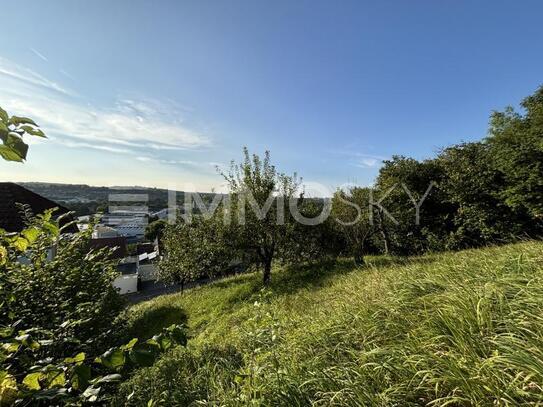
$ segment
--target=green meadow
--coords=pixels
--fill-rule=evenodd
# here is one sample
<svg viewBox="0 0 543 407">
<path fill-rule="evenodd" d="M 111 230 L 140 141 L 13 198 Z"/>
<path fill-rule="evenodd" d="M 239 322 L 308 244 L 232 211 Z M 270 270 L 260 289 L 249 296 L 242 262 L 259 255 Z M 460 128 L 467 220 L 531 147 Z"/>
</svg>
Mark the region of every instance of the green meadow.
<svg viewBox="0 0 543 407">
<path fill-rule="evenodd" d="M 350 261 L 340 260 L 336 264 L 275 268 L 271 285 L 264 290 L 258 273 L 237 276 L 133 306 L 128 312 L 128 331 L 131 336 L 149 337 L 172 323 L 186 323 L 191 337 L 188 347 L 175 347 L 151 367 L 139 369 L 120 389 L 115 400 L 120 405 L 169 405 L 358 406 L 419 405 L 541 405 L 543 397 L 543 242 L 525 242 L 517 244 L 408 258 L 370 256 L 365 267 L 355 267 Z"/>
</svg>

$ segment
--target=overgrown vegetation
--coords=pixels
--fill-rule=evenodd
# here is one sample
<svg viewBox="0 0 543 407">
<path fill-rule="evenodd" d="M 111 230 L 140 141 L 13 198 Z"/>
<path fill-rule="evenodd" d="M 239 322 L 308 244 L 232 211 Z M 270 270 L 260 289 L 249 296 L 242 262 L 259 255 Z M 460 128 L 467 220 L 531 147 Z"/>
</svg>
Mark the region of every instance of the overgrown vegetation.
<svg viewBox="0 0 543 407">
<path fill-rule="evenodd" d="M 19 234 L 0 234 L 2 246 L 6 252 L 6 258 L 2 265 L 2 283 L 3 303 L 0 324 L 4 326 L 10 325 L 17 321 L 19 326 L 49 331 L 55 339 L 56 349 L 49 348 L 51 355 L 66 357 L 75 351 L 88 351 L 93 349 L 100 337 L 108 334 L 112 322 L 124 307 L 124 302 L 113 287 L 112 282 L 116 275 L 116 264 L 108 259 L 110 251 L 104 250 L 93 252 L 89 251 L 92 229 L 72 236 L 62 235 L 58 225 L 61 220 L 53 221 L 51 210 L 35 217 L 28 212 L 28 227 Z"/>
<path fill-rule="evenodd" d="M 320 260 L 334 254 L 331 249 L 334 240 L 328 233 L 328 223 L 306 224 L 295 218 L 291 209 L 295 205 L 297 213 L 306 218 L 313 218 L 323 211 L 314 201 L 305 201 L 300 181 L 295 174 L 291 176 L 278 172 L 273 164 L 267 151 L 262 159 L 256 154 L 251 155 L 245 147 L 243 163 L 238 164 L 232 163 L 230 171 L 222 174 L 228 183 L 229 196 L 216 195 L 221 200 L 211 205 L 209 213 L 190 218 L 186 216 L 176 224 L 166 227 L 164 240 L 165 258 L 160 266 L 161 278 L 165 280 L 185 282 L 204 277 L 213 277 L 221 275 L 236 266 L 259 268 L 262 272 L 264 284 L 270 284 L 272 262 L 291 263 Z"/>
<path fill-rule="evenodd" d="M 121 312 L 125 303 L 111 284 L 116 274 L 115 264 L 110 260 L 110 252 L 105 249 L 95 251 L 88 249 L 92 228 L 74 235 L 62 234 L 59 225 L 60 219 L 53 220 L 51 210 L 37 216 L 27 213 L 27 226 L 21 233 L 0 233 L 0 405 L 48 405 L 52 404 L 79 405 L 90 402 L 104 403 L 110 398 L 116 385 L 135 367 L 151 365 L 159 354 L 178 344 L 186 345 L 186 335 L 183 327 L 175 324 L 157 331 L 145 341 L 127 337 L 127 332 L 123 332 Z"/>
<path fill-rule="evenodd" d="M 182 221 L 166 230 L 165 248 L 166 260 L 162 265 L 162 278 L 184 282 L 203 277 L 211 277 L 237 262 L 247 266 L 260 266 L 265 283 L 269 283 L 272 262 L 291 264 L 305 260 L 351 256 L 359 265 L 367 254 L 417 255 L 430 252 L 478 247 L 490 244 L 503 244 L 525 238 L 539 238 L 543 232 L 543 215 L 541 211 L 543 168 L 543 87 L 522 102 L 524 114 L 517 113 L 511 108 L 491 114 L 490 135 L 482 142 L 464 143 L 445 148 L 434 158 L 421 161 L 397 155 L 384 162 L 373 187 L 354 187 L 336 192 L 329 207 L 326 201 L 306 201 L 296 176 L 280 174 L 271 163 L 268 151 L 263 159 L 244 150 L 244 162 L 232 165 L 230 173 L 224 175 L 229 187 L 229 195 L 191 225 Z M 297 209 L 304 218 L 313 218 L 313 222 L 306 223 L 295 217 Z"/>
<path fill-rule="evenodd" d="M 392 257 L 368 257 L 365 267 L 357 268 L 343 260 L 335 266 L 284 268 L 277 270 L 269 290 L 262 292 L 258 275 L 245 275 L 221 281 L 180 294 L 165 296 L 134 307 L 131 312 L 132 324 L 137 324 L 148 315 L 165 312 L 172 318 L 185 312 L 193 338 L 188 349 L 173 349 L 152 367 L 139 371 L 122 389 L 117 399 L 117 405 L 145 405 L 151 398 L 156 405 L 336 405 L 368 406 L 403 405 L 537 405 L 542 402 L 543 369 L 540 362 L 542 356 L 543 321 L 540 316 L 543 305 L 543 243 L 527 242 L 513 245 L 404 259 Z M 139 325 L 140 333 L 145 333 L 145 325 Z"/>
<path fill-rule="evenodd" d="M 220 197 L 213 213 L 199 212 L 192 220 L 166 226 L 161 221 L 150 224 L 148 238 L 159 238 L 165 256 L 160 265 L 162 278 L 182 283 L 204 277 L 224 276 L 231 268 L 260 268 L 262 279 L 253 273 L 229 278 L 181 294 L 165 296 L 122 312 L 123 303 L 111 284 L 116 272 L 107 250 L 89 250 L 90 229 L 76 235 L 63 235 L 49 212 L 28 218 L 27 226 L 21 233 L 0 233 L 0 404 L 30 405 L 108 403 L 120 405 L 383 405 L 543 405 L 543 243 L 531 241 L 477 250 L 473 248 L 540 237 L 542 231 L 543 127 L 543 88 L 523 101 L 523 115 L 510 109 L 492 114 L 489 136 L 484 141 L 447 147 L 434 158 L 422 161 L 398 156 L 384 162 L 373 189 L 358 187 L 336 193 L 329 207 L 326 201 L 305 198 L 297 177 L 283 175 L 271 164 L 268 152 L 261 158 L 244 150 L 245 160 L 225 175 L 230 194 Z M 32 120 L 8 115 L 0 108 L 0 156 L 9 161 L 24 161 L 27 150 L 22 135 L 44 136 Z M 333 216 L 323 221 L 306 221 L 330 210 Z M 192 336 L 187 348 L 186 321 Z M 444 255 L 444 250 L 473 249 Z"/>
</svg>

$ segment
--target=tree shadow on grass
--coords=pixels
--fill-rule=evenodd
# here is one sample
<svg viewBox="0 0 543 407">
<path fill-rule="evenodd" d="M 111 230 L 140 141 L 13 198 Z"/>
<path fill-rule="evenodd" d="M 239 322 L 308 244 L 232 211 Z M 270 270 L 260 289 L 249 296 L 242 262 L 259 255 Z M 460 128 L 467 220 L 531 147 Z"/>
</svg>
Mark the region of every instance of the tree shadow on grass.
<svg viewBox="0 0 543 407">
<path fill-rule="evenodd" d="M 330 285 L 332 281 L 339 276 L 348 274 L 368 271 L 375 268 L 384 269 L 390 267 L 401 266 L 411 264 L 424 264 L 433 262 L 435 260 L 432 256 L 416 257 L 368 256 L 365 264 L 357 267 L 352 260 L 344 258 L 333 261 L 328 261 L 317 263 L 308 263 L 284 266 L 273 270 L 270 288 L 274 295 L 288 295 L 304 289 L 313 289 Z M 217 298 L 217 307 L 221 307 L 221 312 L 226 313 L 234 309 L 241 303 L 254 300 L 264 288 L 261 271 L 257 271 L 217 280 L 194 289 L 197 290 L 218 289 L 219 295 L 224 294 L 221 299 Z M 166 306 L 143 311 L 147 313 L 136 317 L 138 322 L 133 325 L 138 332 L 146 332 L 156 333 L 163 327 L 180 321 L 172 320 L 173 306 Z"/>
<path fill-rule="evenodd" d="M 393 256 L 367 256 L 365 264 L 358 266 L 351 259 L 343 258 L 333 261 L 325 261 L 318 263 L 307 263 L 283 266 L 280 270 L 276 269 L 272 272 L 270 289 L 277 295 L 290 294 L 302 289 L 324 287 L 330 284 L 330 281 L 338 276 L 354 272 L 362 272 L 376 268 L 384 268 L 414 264 L 428 264 L 435 261 L 434 256 L 407 257 Z M 234 290 L 227 300 L 228 306 L 233 306 L 238 302 L 251 299 L 264 288 L 261 273 L 257 271 L 251 273 L 243 274 L 230 278 L 214 281 L 211 285 L 217 288 Z"/>
<path fill-rule="evenodd" d="M 435 258 L 431 256 L 419 257 L 374 256 L 368 256 L 364 264 L 357 266 L 353 260 L 343 258 L 339 259 L 335 262 L 326 262 L 314 264 L 309 264 L 286 266 L 282 272 L 272 276 L 271 288 L 275 293 L 280 295 L 291 294 L 299 290 L 303 289 L 325 287 L 331 284 L 331 280 L 335 279 L 338 276 L 352 273 L 368 271 L 376 268 L 383 269 L 391 267 L 420 264 L 428 264 L 434 262 Z"/>
<path fill-rule="evenodd" d="M 129 319 L 123 330 L 122 336 L 129 339 L 135 337 L 145 340 L 162 331 L 162 329 L 174 324 L 186 324 L 188 317 L 185 311 L 181 307 L 173 305 L 159 305 L 161 306 L 147 307 L 138 310 L 130 315 Z"/>
<path fill-rule="evenodd" d="M 363 273 L 372 270 L 403 266 L 413 264 L 426 264 L 435 261 L 435 256 L 414 257 L 368 256 L 364 265 L 357 267 L 352 260 L 343 258 L 338 260 L 318 263 L 292 265 L 274 268 L 270 288 L 274 296 L 281 296 L 293 294 L 301 290 L 310 290 L 322 288 L 331 285 L 338 276 L 347 275 L 351 273 Z M 254 301 L 264 287 L 261 272 L 257 271 L 214 281 L 204 286 L 196 287 L 187 291 L 198 290 L 207 290 L 201 301 L 213 301 L 212 314 L 227 315 L 244 303 Z M 139 307 L 131 311 L 120 323 L 119 334 L 124 342 L 134 337 L 145 340 L 160 332 L 164 328 L 174 324 L 182 324 L 187 322 L 188 316 L 184 309 L 175 302 L 157 301 L 150 307 Z M 215 317 L 209 314 L 210 322 Z M 202 321 L 198 324 L 204 325 L 208 322 Z M 201 304 L 205 309 L 209 304 Z"/>
</svg>

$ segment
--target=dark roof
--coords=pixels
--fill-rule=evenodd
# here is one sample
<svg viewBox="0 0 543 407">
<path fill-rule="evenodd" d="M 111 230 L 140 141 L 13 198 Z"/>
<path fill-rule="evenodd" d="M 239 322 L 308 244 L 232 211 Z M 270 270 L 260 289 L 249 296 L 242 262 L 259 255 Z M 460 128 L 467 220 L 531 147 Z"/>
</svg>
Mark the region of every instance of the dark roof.
<svg viewBox="0 0 543 407">
<path fill-rule="evenodd" d="M 52 214 L 56 217 L 69 212 L 68 209 L 56 203 L 17 184 L 9 182 L 0 182 L 0 227 L 8 232 L 19 232 L 25 228 L 25 219 L 19 204 L 26 205 L 31 211 L 35 215 L 43 213 L 46 209 L 59 208 Z M 77 233 L 78 229 L 75 224 L 71 224 L 63 231 L 71 233 Z M 74 220 L 72 216 L 67 216 L 62 219 L 60 223 L 61 227 Z"/>
<path fill-rule="evenodd" d="M 146 253 L 151 253 L 155 251 L 155 247 L 153 243 L 143 242 L 145 243 L 138 243 L 137 246 L 137 252 L 136 250 L 137 255 L 140 255 Z"/>
<path fill-rule="evenodd" d="M 107 237 L 105 238 L 94 238 L 90 240 L 90 247 L 94 249 L 109 248 L 115 248 L 112 254 L 111 259 L 119 259 L 128 256 L 127 245 L 125 237 Z"/>
</svg>

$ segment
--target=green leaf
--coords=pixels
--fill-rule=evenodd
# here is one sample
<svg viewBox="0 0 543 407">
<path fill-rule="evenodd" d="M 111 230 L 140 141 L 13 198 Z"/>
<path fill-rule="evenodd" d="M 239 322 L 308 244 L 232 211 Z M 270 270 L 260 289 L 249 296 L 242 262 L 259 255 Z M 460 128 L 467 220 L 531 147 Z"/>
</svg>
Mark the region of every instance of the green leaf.
<svg viewBox="0 0 543 407">
<path fill-rule="evenodd" d="M 72 385 L 75 389 L 79 389 L 80 390 L 88 387 L 91 376 L 91 371 L 90 366 L 85 365 L 81 364 L 74 367 L 71 381 Z"/>
<path fill-rule="evenodd" d="M 20 343 L 16 342 L 8 342 L 2 344 L 2 348 L 5 352 L 9 354 L 12 353 L 17 352 L 20 347 Z"/>
<path fill-rule="evenodd" d="M 96 388 L 92 386 L 90 386 L 83 392 L 82 396 L 88 400 L 90 402 L 95 402 L 98 398 L 101 389 L 100 387 Z"/>
<path fill-rule="evenodd" d="M 12 116 L 7 123 L 15 125 L 24 124 L 29 124 L 35 126 L 39 126 L 31 119 L 26 117 L 16 116 Z"/>
<path fill-rule="evenodd" d="M 0 139 L 4 142 L 6 141 L 7 137 L 7 136 L 10 131 L 6 125 L 2 122 L 0 122 Z"/>
<path fill-rule="evenodd" d="M 8 258 L 8 252 L 6 248 L 2 246 L 0 246 L 0 266 L 4 265 L 7 262 Z"/>
<path fill-rule="evenodd" d="M 42 214 L 38 214 L 37 217 L 41 219 L 45 222 L 47 222 L 51 220 L 53 212 L 59 208 L 52 208 L 45 210 Z"/>
<path fill-rule="evenodd" d="M 9 147 L 5 145 L 0 145 L 0 155 L 4 160 L 9 161 L 22 162 L 23 160 L 16 151 L 13 150 Z"/>
<path fill-rule="evenodd" d="M 84 352 L 81 352 L 76 355 L 77 356 L 71 357 L 69 357 L 64 359 L 65 363 L 74 364 L 79 364 L 83 362 L 85 360 L 86 356 Z"/>
<path fill-rule="evenodd" d="M 178 325 L 173 325 L 167 328 L 167 329 L 174 341 L 178 344 L 184 346 L 186 346 L 187 342 L 187 335 L 186 330 L 182 327 Z"/>
<path fill-rule="evenodd" d="M 47 380 L 48 384 L 48 388 L 60 387 L 64 387 L 66 383 L 66 380 L 65 375 L 63 371 L 53 371 L 48 374 Z"/>
<path fill-rule="evenodd" d="M 67 395 L 67 390 L 63 388 L 59 388 L 61 389 L 53 389 L 41 390 L 34 394 L 33 395 L 33 399 L 38 400 L 52 400 L 61 397 L 66 397 Z"/>
<path fill-rule="evenodd" d="M 23 130 L 30 135 L 40 137 L 47 138 L 45 134 L 42 130 L 32 127 L 28 125 L 23 125 L 19 127 L 19 128 Z"/>
<path fill-rule="evenodd" d="M 25 238 L 20 236 L 15 236 L 11 241 L 11 246 L 18 250 L 22 252 L 26 251 L 29 245 L 29 241 Z"/>
<path fill-rule="evenodd" d="M 160 350 L 160 345 L 157 340 L 158 339 L 154 339 L 158 336 L 154 336 L 154 337 L 146 341 L 146 344 L 152 347 L 154 347 L 158 350 Z"/>
<path fill-rule="evenodd" d="M 30 244 L 34 243 L 37 238 L 39 235 L 39 231 L 36 227 L 32 227 L 22 231 L 22 234 Z"/>
<path fill-rule="evenodd" d="M 3 327 L 1 328 L 0 329 L 0 338 L 6 338 L 11 336 L 12 334 L 13 336 L 14 329 L 10 327 Z"/>
<path fill-rule="evenodd" d="M 122 377 L 120 374 L 111 374 L 103 377 L 98 378 L 93 384 L 109 383 L 121 381 Z"/>
<path fill-rule="evenodd" d="M 32 350 L 37 350 L 41 347 L 40 343 L 35 340 L 28 334 L 23 334 L 21 335 L 16 337 L 15 339 L 20 342 L 27 347 Z"/>
<path fill-rule="evenodd" d="M 23 383 L 28 389 L 33 390 L 40 390 L 41 388 L 39 381 L 42 376 L 42 372 L 34 372 L 36 373 L 31 373 L 25 376 L 24 380 L 23 378 Z"/>
<path fill-rule="evenodd" d="M 117 370 L 123 367 L 125 363 L 125 358 L 124 353 L 121 349 L 117 348 L 112 348 L 103 354 L 103 355 L 96 359 L 96 362 L 101 364 L 104 366 L 113 370 Z"/>
<path fill-rule="evenodd" d="M 171 348 L 172 344 L 172 340 L 166 336 L 164 336 L 159 340 L 160 348 L 164 351 L 166 351 Z"/>
<path fill-rule="evenodd" d="M 135 348 L 130 351 L 129 356 L 130 360 L 137 365 L 146 367 L 153 365 L 155 360 L 155 356 L 154 352 L 149 349 L 141 348 Z"/>
<path fill-rule="evenodd" d="M 47 232 L 53 236 L 58 236 L 59 232 L 59 226 L 52 222 L 44 222 L 42 225 L 42 226 Z"/>
<path fill-rule="evenodd" d="M 121 345 L 121 349 L 126 350 L 130 350 L 137 344 L 138 340 L 138 338 L 133 338 L 126 344 L 122 346 Z"/>
<path fill-rule="evenodd" d="M 13 150 L 19 155 L 21 159 L 25 160 L 27 155 L 28 149 L 28 145 L 24 142 L 20 136 L 15 133 L 11 132 L 7 136 L 7 138 L 4 144 Z"/>
</svg>

